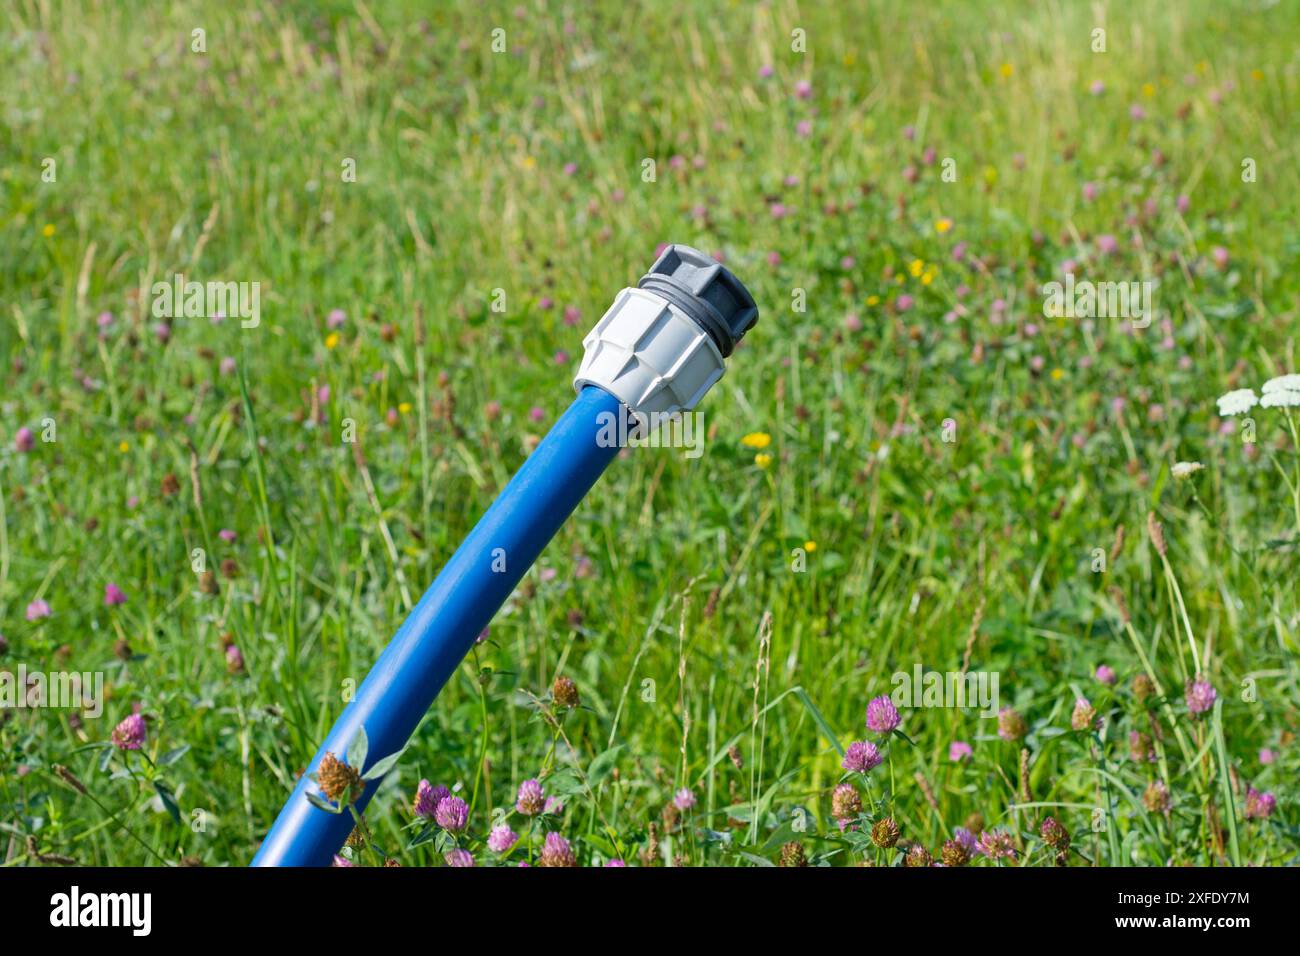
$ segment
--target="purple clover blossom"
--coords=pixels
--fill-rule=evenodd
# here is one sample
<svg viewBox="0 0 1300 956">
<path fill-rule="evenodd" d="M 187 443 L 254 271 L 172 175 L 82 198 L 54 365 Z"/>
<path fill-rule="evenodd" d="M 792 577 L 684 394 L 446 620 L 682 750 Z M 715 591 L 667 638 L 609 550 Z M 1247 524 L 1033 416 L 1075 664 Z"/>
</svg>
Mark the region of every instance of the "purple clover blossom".
<svg viewBox="0 0 1300 956">
<path fill-rule="evenodd" d="M 976 847 L 979 853 L 991 859 L 1015 859 L 1016 853 L 1013 838 L 1010 833 L 1004 830 L 986 830 L 980 836 Z"/>
<path fill-rule="evenodd" d="M 626 868 L 627 864 L 621 859 L 613 858 L 606 861 L 603 865 L 604 868 Z"/>
<path fill-rule="evenodd" d="M 876 744 L 863 741 L 853 741 L 846 750 L 841 765 L 844 770 L 852 772 L 867 773 L 883 761 Z"/>
<path fill-rule="evenodd" d="M 1071 726 L 1073 730 L 1082 732 L 1094 729 L 1098 723 L 1095 709 L 1086 698 L 1077 698 L 1071 716 Z"/>
<path fill-rule="evenodd" d="M 19 428 L 15 434 L 14 442 L 14 446 L 17 451 L 23 453 L 30 452 L 34 446 L 34 436 L 30 428 L 24 427 Z"/>
<path fill-rule="evenodd" d="M 459 797 L 447 796 L 438 802 L 434 812 L 434 821 L 441 827 L 450 832 L 459 832 L 466 828 L 468 821 L 469 809 L 467 803 Z"/>
<path fill-rule="evenodd" d="M 338 854 L 334 854 L 332 861 L 331 866 L 340 868 L 351 867 L 355 867 L 356 864 L 344 857 Z"/>
<path fill-rule="evenodd" d="M 901 718 L 897 709 L 888 695 L 881 695 L 871 700 L 868 704 L 866 712 L 866 725 L 868 729 L 876 733 L 887 734 L 893 732 L 901 722 Z"/>
<path fill-rule="evenodd" d="M 103 602 L 105 606 L 115 606 L 125 604 L 127 600 L 126 594 L 122 590 L 116 583 L 111 582 L 105 585 Z"/>
<path fill-rule="evenodd" d="M 956 763 L 972 758 L 973 750 L 970 744 L 966 742 L 958 740 L 951 741 L 949 749 L 949 761 Z"/>
<path fill-rule="evenodd" d="M 558 798 L 554 796 L 547 796 L 544 803 L 543 814 L 550 815 L 558 815 L 563 814 L 565 807 L 563 802 Z"/>
<path fill-rule="evenodd" d="M 464 849 L 457 848 L 451 850 L 444 854 L 444 860 L 448 867 L 473 867 L 476 865 L 473 857 L 471 853 Z"/>
<path fill-rule="evenodd" d="M 450 796 L 450 791 L 445 787 L 440 785 L 435 787 L 426 779 L 421 779 L 418 785 L 414 802 L 414 811 L 418 816 L 428 819 L 433 819 L 438 805 L 442 800 Z"/>
<path fill-rule="evenodd" d="M 507 824 L 501 824 L 493 828 L 487 840 L 487 845 L 489 849 L 498 854 L 506 854 L 518 842 L 519 837 Z"/>
<path fill-rule="evenodd" d="M 1194 715 L 1198 715 L 1209 711 L 1213 706 L 1217 696 L 1215 689 L 1210 682 L 1198 675 L 1195 680 L 1189 681 L 1185 688 L 1185 701 L 1190 713 Z"/>
<path fill-rule="evenodd" d="M 954 831 L 953 837 L 954 841 L 966 851 L 968 856 L 974 856 L 978 850 L 977 839 L 971 831 L 963 827 L 957 827 Z"/>
<path fill-rule="evenodd" d="M 26 608 L 26 619 L 31 622 L 50 617 L 52 612 L 49 603 L 42 599 L 38 599 L 29 603 Z"/>
<path fill-rule="evenodd" d="M 545 804 L 544 789 L 537 779 L 529 779 L 520 784 L 515 807 L 516 811 L 525 816 L 535 816 L 543 811 Z"/>
<path fill-rule="evenodd" d="M 677 809 L 684 812 L 688 811 L 696 805 L 697 801 L 696 797 L 690 788 L 683 787 L 677 791 L 673 798 L 673 802 Z"/>
<path fill-rule="evenodd" d="M 559 832 L 548 832 L 545 837 L 541 854 L 540 865 L 548 867 L 573 867 L 577 865 L 575 855 L 569 843 Z"/>
<path fill-rule="evenodd" d="M 1102 664 L 1097 667 L 1094 677 L 1100 683 L 1107 686 L 1113 686 L 1117 680 L 1116 672 L 1106 664 Z"/>
<path fill-rule="evenodd" d="M 147 727 L 144 719 L 139 713 L 133 713 L 121 721 L 112 731 L 111 738 L 112 744 L 122 751 L 141 749 L 146 741 Z"/>
<path fill-rule="evenodd" d="M 1248 786 L 1243 816 L 1248 819 L 1266 819 L 1275 811 L 1277 802 L 1276 797 L 1270 792 L 1260 792 Z"/>
</svg>

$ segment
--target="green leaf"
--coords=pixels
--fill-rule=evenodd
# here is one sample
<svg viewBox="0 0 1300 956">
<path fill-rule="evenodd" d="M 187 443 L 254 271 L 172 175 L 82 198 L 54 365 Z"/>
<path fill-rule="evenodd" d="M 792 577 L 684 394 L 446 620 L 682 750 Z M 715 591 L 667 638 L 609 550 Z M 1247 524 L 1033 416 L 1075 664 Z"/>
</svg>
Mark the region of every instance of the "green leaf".
<svg viewBox="0 0 1300 956">
<path fill-rule="evenodd" d="M 315 807 L 329 813 L 336 815 L 342 813 L 343 808 L 333 804 L 317 793 L 307 792 L 306 796 L 309 802 Z"/>
<path fill-rule="evenodd" d="M 561 797 L 569 796 L 583 792 L 583 784 L 576 771 L 570 768 L 564 768 L 551 775 L 544 780 L 545 791 L 548 796 Z"/>
<path fill-rule="evenodd" d="M 385 775 L 397 764 L 406 749 L 404 746 L 402 749 L 378 761 L 363 775 L 362 779 L 366 781 L 370 781 L 378 779 Z"/>
<path fill-rule="evenodd" d="M 845 753 L 837 735 L 824 716 L 813 702 L 808 694 L 801 686 L 793 690 L 794 695 L 802 702 L 820 728 L 823 734 L 832 744 L 838 753 L 843 757 Z"/>
<path fill-rule="evenodd" d="M 434 831 L 434 827 L 430 824 L 426 823 L 413 839 L 407 844 L 407 849 L 410 850 L 429 842 L 433 839 Z"/>
<path fill-rule="evenodd" d="M 367 735 L 364 726 L 360 726 L 356 735 L 348 746 L 346 754 L 346 761 L 348 765 L 359 771 L 364 765 L 368 752 L 369 745 Z"/>
<path fill-rule="evenodd" d="M 187 744 L 169 751 L 161 756 L 157 762 L 158 766 L 169 766 L 175 763 L 189 751 L 190 746 Z"/>
<path fill-rule="evenodd" d="M 1230 853 L 1234 866 L 1242 866 L 1236 816 L 1236 807 L 1233 794 L 1223 730 L 1223 698 L 1215 700 L 1213 715 L 1213 730 L 1222 800 L 1224 805 L 1223 810 L 1228 823 Z"/>
<path fill-rule="evenodd" d="M 612 773 L 616 765 L 618 756 L 626 745 L 619 744 L 596 756 L 592 761 L 587 771 L 588 784 L 594 790 Z"/>
<path fill-rule="evenodd" d="M 166 782 L 160 779 L 156 779 L 153 783 L 156 791 L 165 809 L 175 823 L 180 824 L 181 820 L 179 808 L 177 804 L 174 796 L 170 788 Z"/>
</svg>

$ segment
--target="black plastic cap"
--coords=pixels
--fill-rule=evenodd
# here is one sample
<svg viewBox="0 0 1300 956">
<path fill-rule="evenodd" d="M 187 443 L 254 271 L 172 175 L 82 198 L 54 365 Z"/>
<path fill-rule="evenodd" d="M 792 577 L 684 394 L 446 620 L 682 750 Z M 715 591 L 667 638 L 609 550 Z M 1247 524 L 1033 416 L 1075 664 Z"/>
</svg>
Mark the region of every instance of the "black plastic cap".
<svg viewBox="0 0 1300 956">
<path fill-rule="evenodd" d="M 687 314 L 708 333 L 724 357 L 730 356 L 738 342 L 757 321 L 758 311 L 754 299 L 745 287 L 730 271 L 700 250 L 682 244 L 672 244 L 664 251 L 637 286 L 657 293 Z"/>
</svg>

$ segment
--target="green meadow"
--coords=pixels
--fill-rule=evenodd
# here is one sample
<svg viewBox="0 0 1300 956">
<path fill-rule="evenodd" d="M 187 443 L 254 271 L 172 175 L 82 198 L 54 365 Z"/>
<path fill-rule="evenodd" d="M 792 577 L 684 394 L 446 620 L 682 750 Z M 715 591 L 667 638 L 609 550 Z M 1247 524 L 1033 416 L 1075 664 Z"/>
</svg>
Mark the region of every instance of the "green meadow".
<svg viewBox="0 0 1300 956">
<path fill-rule="evenodd" d="M 1297 172 L 1300 8 L 1287 2 L 933 3 L 363 2 L 136 3 L 3 0 L 0 10 L 0 659 L 0 813 L 2 865 L 246 865 L 325 734 L 422 591 L 568 403 L 585 333 L 670 241 L 711 252 L 753 291 L 761 317 L 703 403 L 700 448 L 628 447 L 578 508 L 438 698 L 336 862 L 378 866 L 518 865 L 1222 866 L 1296 863 L 1300 495 Z M 467 824 L 447 827 L 417 801 L 422 780 L 467 804 Z M 70 672 L 100 693 L 71 706 L 53 691 Z M 516 807 L 528 779 L 554 800 L 540 813 Z"/>
</svg>

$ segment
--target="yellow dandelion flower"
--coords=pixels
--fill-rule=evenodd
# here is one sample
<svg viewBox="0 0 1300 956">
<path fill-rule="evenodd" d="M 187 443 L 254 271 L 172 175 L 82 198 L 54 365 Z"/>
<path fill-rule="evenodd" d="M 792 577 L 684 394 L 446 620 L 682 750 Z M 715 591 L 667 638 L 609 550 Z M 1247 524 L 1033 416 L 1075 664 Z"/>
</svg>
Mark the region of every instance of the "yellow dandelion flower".
<svg viewBox="0 0 1300 956">
<path fill-rule="evenodd" d="M 536 159 L 531 156 L 526 156 L 523 161 L 523 165 L 525 169 L 533 169 L 536 165 Z"/>
<path fill-rule="evenodd" d="M 1014 68 L 1012 64 L 1008 62 L 1004 62 L 999 68 L 999 72 L 1002 77 L 1007 78 L 1011 77 L 1014 73 Z"/>
<path fill-rule="evenodd" d="M 398 406 L 398 411 L 403 415 L 407 414 L 411 411 L 413 406 L 408 402 L 401 402 Z"/>
<path fill-rule="evenodd" d="M 991 165 L 986 165 L 983 170 L 983 177 L 987 184 L 991 186 L 996 183 L 998 176 L 997 169 Z"/>
<path fill-rule="evenodd" d="M 337 332 L 332 332 L 325 339 L 324 344 L 326 348 L 332 350 L 339 344 L 340 336 Z"/>
<path fill-rule="evenodd" d="M 811 553 L 817 551 L 817 543 L 813 540 L 806 540 L 803 546 L 806 553 Z"/>
<path fill-rule="evenodd" d="M 760 432 L 755 432 L 744 435 L 741 440 L 742 445 L 750 448 L 761 449 L 768 447 L 771 441 L 771 437 L 768 433 Z"/>
<path fill-rule="evenodd" d="M 880 303 L 880 296 L 874 294 L 867 297 L 866 301 L 866 305 L 870 306 L 874 306 Z"/>
<path fill-rule="evenodd" d="M 54 236 L 57 228 L 52 224 L 46 224 L 42 230 L 42 235 L 47 238 Z"/>
<path fill-rule="evenodd" d="M 915 278 L 920 277 L 925 267 L 925 263 L 920 259 L 914 259 L 911 263 L 909 267 L 910 274 Z"/>
<path fill-rule="evenodd" d="M 1142 85 L 1141 90 L 1143 95 L 1149 98 L 1154 96 L 1156 91 L 1155 87 L 1152 83 L 1148 82 Z"/>
<path fill-rule="evenodd" d="M 938 234 L 945 234 L 951 230 L 953 223 L 951 219 L 945 217 L 936 221 L 934 226 L 935 230 Z"/>
<path fill-rule="evenodd" d="M 121 453 L 125 453 L 129 451 L 129 443 L 124 440 L 119 443 L 119 450 Z"/>
<path fill-rule="evenodd" d="M 1060 381 L 1065 377 L 1065 373 L 1063 369 L 1059 367 L 1052 368 L 1050 375 L 1054 381 Z"/>
<path fill-rule="evenodd" d="M 850 67 L 856 65 L 856 56 L 853 50 L 845 53 L 842 59 L 843 66 Z"/>
<path fill-rule="evenodd" d="M 933 269 L 928 269 L 921 277 L 921 283 L 926 286 L 930 285 L 935 277 L 936 273 Z"/>
<path fill-rule="evenodd" d="M 1264 77 L 1263 71 L 1257 68 L 1251 71 L 1250 75 L 1253 80 L 1258 81 L 1262 81 Z"/>
<path fill-rule="evenodd" d="M 759 453 L 755 455 L 754 462 L 756 466 L 762 469 L 765 469 L 769 467 L 772 461 L 772 456 L 765 453 Z"/>
<path fill-rule="evenodd" d="M 896 284 L 903 284 L 905 277 L 902 273 L 895 275 L 894 280 Z"/>
</svg>

